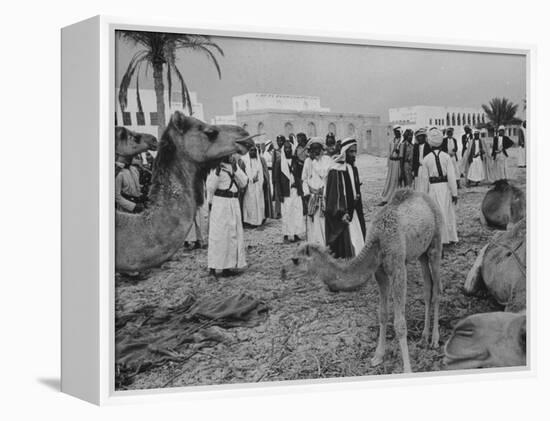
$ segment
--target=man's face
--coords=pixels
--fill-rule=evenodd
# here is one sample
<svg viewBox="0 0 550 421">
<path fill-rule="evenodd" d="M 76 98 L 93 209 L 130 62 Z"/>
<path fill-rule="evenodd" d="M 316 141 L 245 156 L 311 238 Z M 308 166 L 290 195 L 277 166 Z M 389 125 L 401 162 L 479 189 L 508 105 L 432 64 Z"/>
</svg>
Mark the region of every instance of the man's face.
<svg viewBox="0 0 550 421">
<path fill-rule="evenodd" d="M 474 139 L 479 139 L 479 133 L 476 132 L 474 135 Z"/>
<path fill-rule="evenodd" d="M 453 132 L 452 130 L 448 130 L 447 133 L 447 137 L 451 137 L 453 136 Z"/>
<path fill-rule="evenodd" d="M 310 154 L 313 159 L 317 158 L 320 156 L 322 148 L 320 144 L 319 144 L 316 143 L 311 146 L 310 147 Z"/>
<path fill-rule="evenodd" d="M 397 138 L 401 137 L 401 133 L 399 129 L 394 129 L 394 136 Z"/>
<path fill-rule="evenodd" d="M 354 145 L 352 146 L 346 150 L 346 162 L 350 164 L 353 164 L 356 160 L 357 151 L 357 147 L 358 146 Z"/>
<path fill-rule="evenodd" d="M 505 131 L 504 129 L 500 129 L 499 131 L 498 129 L 498 135 L 500 136 L 504 136 L 505 132 Z"/>
<path fill-rule="evenodd" d="M 282 148 L 284 143 L 284 139 L 282 138 L 277 138 L 276 142 L 280 150 Z"/>
<path fill-rule="evenodd" d="M 284 143 L 283 150 L 287 158 L 291 158 L 292 154 L 292 147 L 290 143 Z"/>
<path fill-rule="evenodd" d="M 426 135 L 422 134 L 416 136 L 416 139 L 419 144 L 424 144 L 426 141 Z"/>
<path fill-rule="evenodd" d="M 299 136 L 298 137 L 298 145 L 304 147 L 307 143 L 307 138 L 305 136 L 301 135 Z"/>
<path fill-rule="evenodd" d="M 250 157 L 253 158 L 257 158 L 257 151 L 256 147 L 252 147 L 249 152 Z"/>
<path fill-rule="evenodd" d="M 334 139 L 328 139 L 326 143 L 327 152 L 329 155 L 333 155 L 335 151 L 336 145 L 336 143 Z"/>
<path fill-rule="evenodd" d="M 465 129 L 465 133 L 467 134 L 471 134 L 472 131 L 471 128 L 467 127 Z"/>
</svg>

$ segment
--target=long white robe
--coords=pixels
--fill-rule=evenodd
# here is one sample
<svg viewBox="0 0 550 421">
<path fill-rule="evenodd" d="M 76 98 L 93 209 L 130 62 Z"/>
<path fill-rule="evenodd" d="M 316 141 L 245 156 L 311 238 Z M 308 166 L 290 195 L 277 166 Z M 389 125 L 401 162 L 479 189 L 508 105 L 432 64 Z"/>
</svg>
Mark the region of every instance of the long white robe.
<svg viewBox="0 0 550 421">
<path fill-rule="evenodd" d="M 497 146 L 496 156 L 494 160 L 494 174 L 495 180 L 504 179 L 509 179 L 508 171 L 508 167 L 507 163 L 508 159 L 504 154 L 503 149 L 503 138 L 499 135 Z"/>
<path fill-rule="evenodd" d="M 524 146 L 518 146 L 518 158 L 517 165 L 520 167 L 525 167 L 526 165 L 526 149 L 525 147 L 527 143 L 526 137 L 527 135 L 525 128 L 521 127 L 520 128 L 521 133 L 522 131 L 524 142 Z"/>
<path fill-rule="evenodd" d="M 307 158 L 304 163 L 302 174 L 302 181 L 303 191 L 305 196 L 311 195 L 316 192 L 322 196 L 320 200 L 324 200 L 324 192 L 326 185 L 326 178 L 333 161 L 330 157 L 323 155 L 316 159 Z M 320 205 L 313 216 L 306 216 L 306 231 L 307 241 L 326 246 L 325 225 L 325 218 Z"/>
<path fill-rule="evenodd" d="M 429 185 L 429 191 L 428 193 L 439 207 L 443 217 L 441 229 L 442 237 L 442 243 L 457 242 L 458 240 L 455 209 L 452 203 L 452 196 L 457 196 L 457 189 L 455 168 L 453 162 L 454 158 L 451 158 L 447 153 L 437 150 L 428 154 L 423 160 L 422 164 L 425 169 L 424 176 L 426 181 Z M 435 183 L 429 183 L 429 177 L 438 177 L 439 175 L 434 154 L 439 154 L 439 157 L 443 176 L 447 176 L 447 182 Z"/>
<path fill-rule="evenodd" d="M 262 224 L 265 217 L 265 207 L 263 185 L 264 180 L 262 164 L 258 158 L 254 159 L 250 158 L 249 154 L 247 154 L 243 157 L 246 167 L 246 171 L 249 182 L 243 198 L 243 218 L 244 222 L 253 225 L 258 226 Z"/>
<path fill-rule="evenodd" d="M 244 268 L 246 264 L 243 229 L 241 219 L 241 212 L 238 198 L 227 198 L 214 195 L 217 189 L 223 190 L 230 189 L 231 192 L 235 193 L 246 185 L 248 181 L 247 175 L 238 166 L 234 175 L 235 183 L 231 184 L 231 179 L 228 173 L 232 172 L 231 165 L 223 162 L 220 174 L 216 176 L 215 169 L 211 171 L 207 178 L 206 185 L 208 196 L 212 201 L 209 226 L 208 267 L 214 269 L 221 269 Z"/>
<path fill-rule="evenodd" d="M 429 183 L 425 173 L 426 170 L 422 164 L 423 158 L 419 158 L 419 165 L 418 176 L 414 180 L 414 190 L 419 192 L 428 193 L 429 189 Z M 419 157 L 422 157 L 424 155 L 424 151 L 425 143 L 419 145 Z"/>
<path fill-rule="evenodd" d="M 283 236 L 293 237 L 295 235 L 299 235 L 305 233 L 305 218 L 303 214 L 303 206 L 302 197 L 298 195 L 298 190 L 293 186 L 290 190 L 290 197 L 281 197 L 282 202 L 281 206 L 282 226 Z M 287 159 L 284 153 L 282 153 L 280 163 L 281 167 L 281 171 L 287 178 L 290 182 L 290 185 L 294 184 L 295 180 L 289 166 L 291 161 Z"/>
<path fill-rule="evenodd" d="M 480 154 L 480 145 L 481 139 L 474 139 L 472 145 L 469 147 L 474 149 L 474 157 L 469 167 L 467 176 L 468 180 L 475 182 L 481 182 L 485 177 L 485 170 L 483 162 L 480 155 L 476 157 L 475 155 Z M 470 155 L 470 150 L 468 150 L 467 154 Z"/>
</svg>

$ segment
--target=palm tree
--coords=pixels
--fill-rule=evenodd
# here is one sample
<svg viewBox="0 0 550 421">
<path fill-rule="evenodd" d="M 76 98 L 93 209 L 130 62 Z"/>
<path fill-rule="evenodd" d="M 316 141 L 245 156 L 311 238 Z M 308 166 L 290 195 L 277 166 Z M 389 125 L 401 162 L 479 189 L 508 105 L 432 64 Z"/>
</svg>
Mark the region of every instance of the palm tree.
<svg viewBox="0 0 550 421">
<path fill-rule="evenodd" d="M 190 50 L 203 53 L 214 65 L 221 80 L 221 73 L 220 67 L 215 54 L 224 55 L 223 50 L 211 40 L 209 36 L 184 34 L 135 31 L 120 31 L 119 36 L 123 39 L 143 48 L 134 54 L 121 80 L 119 91 L 119 102 L 123 112 L 128 104 L 127 97 L 128 89 L 135 74 L 136 82 L 136 99 L 139 113 L 143 112 L 139 89 L 139 82 L 140 70 L 144 64 L 146 73 L 150 65 L 153 70 L 153 76 L 156 98 L 159 136 L 164 129 L 166 123 L 164 94 L 165 90 L 164 79 L 164 70 L 166 70 L 166 76 L 169 106 L 171 106 L 172 88 L 172 78 L 174 73 L 181 86 L 183 106 L 187 106 L 190 114 L 192 114 L 192 106 L 188 88 L 186 84 L 181 70 L 177 65 L 176 51 L 181 50 Z"/>
<path fill-rule="evenodd" d="M 488 105 L 483 104 L 482 107 L 487 117 L 487 122 L 481 125 L 482 127 L 495 129 L 501 125 L 505 126 L 518 124 L 522 123 L 520 119 L 515 116 L 519 105 L 513 103 L 506 98 L 493 98 Z"/>
</svg>

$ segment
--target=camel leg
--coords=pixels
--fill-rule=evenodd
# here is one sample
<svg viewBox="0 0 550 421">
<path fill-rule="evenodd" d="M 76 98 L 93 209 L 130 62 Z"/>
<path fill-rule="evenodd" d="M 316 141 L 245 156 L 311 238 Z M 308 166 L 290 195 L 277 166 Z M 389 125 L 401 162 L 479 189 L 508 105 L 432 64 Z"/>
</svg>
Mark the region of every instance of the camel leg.
<svg viewBox="0 0 550 421">
<path fill-rule="evenodd" d="M 391 274 L 392 282 L 392 291 L 394 310 L 394 329 L 399 342 L 403 363 L 403 371 L 410 374 L 411 370 L 407 340 L 407 328 L 405 314 L 407 283 L 407 275 L 405 261 L 404 258 L 399 262 L 394 261 L 390 262 L 393 266 Z M 388 270 L 387 264 L 384 269 Z"/>
<path fill-rule="evenodd" d="M 375 277 L 379 288 L 379 332 L 377 348 L 373 357 L 371 360 L 371 366 L 377 366 L 382 362 L 384 357 L 386 346 L 386 332 L 389 310 L 389 283 L 388 278 L 382 267 L 379 267 L 375 273 Z"/>
<path fill-rule="evenodd" d="M 431 304 L 433 309 L 433 325 L 431 347 L 436 348 L 439 346 L 439 305 L 441 288 L 440 287 L 441 283 L 440 268 L 441 258 L 439 249 L 435 248 L 435 249 L 430 250 L 428 255 L 431 274 L 432 284 Z"/>
<path fill-rule="evenodd" d="M 432 292 L 432 279 L 429 267 L 428 258 L 427 254 L 423 254 L 419 259 L 424 280 L 424 295 L 425 309 L 424 326 L 422 334 L 422 342 L 429 345 L 430 325 L 431 310 Z"/>
</svg>

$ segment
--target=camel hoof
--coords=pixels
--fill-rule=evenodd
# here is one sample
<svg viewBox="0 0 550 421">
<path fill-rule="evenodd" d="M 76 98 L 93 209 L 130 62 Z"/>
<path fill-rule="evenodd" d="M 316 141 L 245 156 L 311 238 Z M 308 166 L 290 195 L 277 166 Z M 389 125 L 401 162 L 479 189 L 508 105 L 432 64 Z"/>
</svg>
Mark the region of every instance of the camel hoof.
<svg viewBox="0 0 550 421">
<path fill-rule="evenodd" d="M 383 356 L 379 356 L 375 355 L 371 360 L 371 365 L 374 367 L 380 365 L 383 361 Z"/>
<path fill-rule="evenodd" d="M 423 331 L 422 335 L 421 336 L 421 343 L 427 346 L 430 344 L 430 338 L 429 331 Z"/>
<path fill-rule="evenodd" d="M 437 336 L 438 337 L 433 337 L 431 342 L 430 345 L 431 348 L 435 349 L 439 347 L 439 337 Z"/>
</svg>

